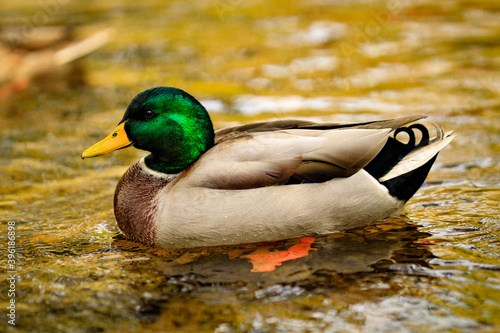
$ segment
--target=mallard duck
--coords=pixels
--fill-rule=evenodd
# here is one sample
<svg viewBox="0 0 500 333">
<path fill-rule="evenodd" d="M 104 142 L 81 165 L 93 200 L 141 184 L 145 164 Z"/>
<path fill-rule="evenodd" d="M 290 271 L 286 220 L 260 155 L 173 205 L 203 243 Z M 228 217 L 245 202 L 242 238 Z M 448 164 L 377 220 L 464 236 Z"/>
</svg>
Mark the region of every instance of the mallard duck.
<svg viewBox="0 0 500 333">
<path fill-rule="evenodd" d="M 167 248 L 186 248 L 272 241 L 318 234 L 326 234 L 367 225 L 393 216 L 418 189 L 424 181 L 439 151 L 451 141 L 453 136 L 434 125 L 436 135 L 431 138 L 427 126 L 416 121 L 426 116 L 410 116 L 396 119 L 345 124 L 290 120 L 263 122 L 225 128 L 214 132 L 211 120 L 205 108 L 194 97 L 179 89 L 170 87 L 157 87 L 140 92 L 131 102 L 117 128 L 107 137 L 83 152 L 82 158 L 99 156 L 130 145 L 152 153 L 133 164 L 122 177 L 117 186 L 114 198 L 114 211 L 119 228 L 127 238 L 152 246 Z M 404 131 L 408 142 L 404 143 L 395 138 Z"/>
</svg>

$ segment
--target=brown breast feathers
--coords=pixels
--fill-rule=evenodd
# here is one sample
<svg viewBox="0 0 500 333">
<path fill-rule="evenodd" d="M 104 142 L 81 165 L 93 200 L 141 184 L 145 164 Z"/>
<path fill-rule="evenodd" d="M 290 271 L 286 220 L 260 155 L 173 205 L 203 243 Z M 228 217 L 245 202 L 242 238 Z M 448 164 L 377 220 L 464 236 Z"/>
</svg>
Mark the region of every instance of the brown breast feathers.
<svg viewBox="0 0 500 333">
<path fill-rule="evenodd" d="M 136 162 L 128 169 L 119 182 L 116 189 L 114 199 L 114 207 L 115 215 L 119 228 L 129 239 L 153 246 L 155 244 L 156 232 L 156 227 L 154 224 L 154 216 L 158 209 L 157 203 L 155 198 L 158 193 L 169 181 L 168 179 L 155 176 L 144 171 L 141 167 L 139 162 Z"/>
</svg>

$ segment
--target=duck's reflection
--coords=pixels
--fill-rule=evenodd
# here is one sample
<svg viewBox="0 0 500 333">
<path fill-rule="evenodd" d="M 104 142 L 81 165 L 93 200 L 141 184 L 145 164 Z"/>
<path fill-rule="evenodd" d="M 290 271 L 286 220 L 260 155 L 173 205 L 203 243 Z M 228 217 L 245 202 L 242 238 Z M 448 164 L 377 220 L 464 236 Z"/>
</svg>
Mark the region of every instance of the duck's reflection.
<svg viewBox="0 0 500 333">
<path fill-rule="evenodd" d="M 432 255 L 417 241 L 428 236 L 402 218 L 377 223 L 364 228 L 318 237 L 308 237 L 283 241 L 240 245 L 234 246 L 177 250 L 165 250 L 148 248 L 123 239 L 117 239 L 113 242 L 115 247 L 122 250 L 145 251 L 152 253 L 158 258 L 154 264 L 155 269 L 170 278 L 172 282 L 188 279 L 196 284 L 240 284 L 255 282 L 275 283 L 306 282 L 314 284 L 315 277 L 340 273 L 345 274 L 387 270 L 395 263 L 410 263 L 426 265 L 425 259 Z"/>
</svg>

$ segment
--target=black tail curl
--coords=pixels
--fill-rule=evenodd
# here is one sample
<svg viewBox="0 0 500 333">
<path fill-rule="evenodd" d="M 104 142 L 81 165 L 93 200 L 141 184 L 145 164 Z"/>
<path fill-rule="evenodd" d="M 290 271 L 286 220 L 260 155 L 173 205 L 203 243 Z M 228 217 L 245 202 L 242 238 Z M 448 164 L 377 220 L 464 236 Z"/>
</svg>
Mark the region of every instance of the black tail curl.
<svg viewBox="0 0 500 333">
<path fill-rule="evenodd" d="M 430 141 L 430 136 L 427 127 L 421 124 L 413 124 L 413 125 L 398 128 L 394 133 L 394 137 L 390 137 L 381 151 L 364 169 L 377 180 L 386 174 L 407 155 L 414 150 L 428 145 Z M 437 153 L 433 158 L 423 165 L 406 173 L 388 180 L 381 182 L 389 191 L 390 194 L 398 199 L 406 202 L 411 198 L 424 182 L 437 156 Z M 403 132 L 409 136 L 407 144 L 397 140 L 397 135 Z M 417 144 L 417 137 L 414 130 L 420 131 L 420 139 Z"/>
</svg>

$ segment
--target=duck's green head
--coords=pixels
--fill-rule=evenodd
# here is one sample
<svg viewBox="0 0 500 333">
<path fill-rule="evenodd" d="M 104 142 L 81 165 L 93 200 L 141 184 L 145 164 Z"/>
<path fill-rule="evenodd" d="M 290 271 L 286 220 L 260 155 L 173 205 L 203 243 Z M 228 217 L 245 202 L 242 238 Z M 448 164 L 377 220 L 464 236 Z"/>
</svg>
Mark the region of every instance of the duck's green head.
<svg viewBox="0 0 500 333">
<path fill-rule="evenodd" d="M 166 173 L 176 173 L 182 171 L 195 161 L 198 157 L 213 146 L 214 140 L 214 132 L 212 123 L 206 110 L 195 98 L 180 89 L 169 87 L 157 87 L 141 92 L 132 100 L 117 128 L 106 138 L 83 152 L 82 158 L 100 156 L 112 151 L 132 145 L 137 148 L 151 152 L 146 158 L 146 165 L 156 171 Z"/>
</svg>

